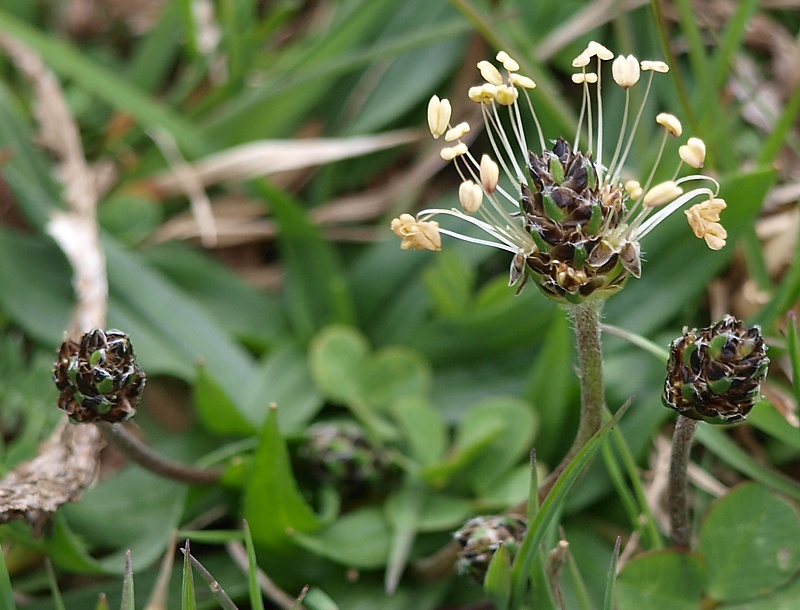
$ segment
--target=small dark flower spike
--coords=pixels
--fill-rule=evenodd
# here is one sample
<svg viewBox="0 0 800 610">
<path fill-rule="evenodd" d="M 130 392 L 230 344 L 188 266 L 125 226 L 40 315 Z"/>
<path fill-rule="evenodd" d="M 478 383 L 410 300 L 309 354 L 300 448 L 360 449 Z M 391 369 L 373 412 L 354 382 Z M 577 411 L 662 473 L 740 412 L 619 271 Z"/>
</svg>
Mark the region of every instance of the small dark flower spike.
<svg viewBox="0 0 800 610">
<path fill-rule="evenodd" d="M 767 375 L 769 359 L 766 355 L 766 348 L 757 325 L 749 328 L 732 316 L 727 316 L 719 322 L 705 329 L 684 329 L 684 335 L 672 342 L 663 398 L 664 404 L 689 418 L 717 424 L 729 424 L 745 420 L 753 406 L 759 400 L 761 383 Z"/>
<path fill-rule="evenodd" d="M 59 391 L 58 406 L 65 411 L 73 423 L 89 423 L 99 421 L 114 423 L 124 422 L 134 415 L 146 381 L 146 375 L 135 362 L 135 355 L 129 338 L 125 333 L 114 329 L 106 331 L 95 329 L 85 334 L 78 343 L 68 338 L 61 346 L 54 367 L 54 381 Z"/>
</svg>

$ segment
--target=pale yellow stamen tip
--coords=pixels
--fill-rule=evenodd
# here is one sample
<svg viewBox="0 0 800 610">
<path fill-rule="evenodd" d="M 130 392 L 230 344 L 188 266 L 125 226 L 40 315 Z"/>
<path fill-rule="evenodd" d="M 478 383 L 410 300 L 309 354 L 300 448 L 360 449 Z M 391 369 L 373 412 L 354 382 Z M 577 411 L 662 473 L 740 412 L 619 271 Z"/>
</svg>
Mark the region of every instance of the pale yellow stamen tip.
<svg viewBox="0 0 800 610">
<path fill-rule="evenodd" d="M 468 91 L 469 99 L 475 102 L 487 104 L 495 100 L 497 93 L 497 87 L 488 83 L 484 84 L 485 85 L 471 87 Z"/>
<path fill-rule="evenodd" d="M 520 87 L 526 89 L 532 89 L 536 88 L 536 84 L 531 78 L 517 74 L 513 73 L 509 75 L 509 84 Z"/>
<path fill-rule="evenodd" d="M 499 180 L 499 165 L 491 159 L 488 155 L 483 155 L 480 164 L 480 176 L 482 185 L 487 194 L 491 194 L 496 190 Z"/>
<path fill-rule="evenodd" d="M 587 51 L 590 57 L 595 55 L 601 60 L 609 60 L 614 57 L 613 53 L 607 48 L 603 45 L 595 41 L 590 41 L 587 47 Z"/>
<path fill-rule="evenodd" d="M 520 66 L 517 61 L 510 57 L 507 52 L 503 51 L 497 52 L 496 58 L 503 66 L 508 72 L 515 72 L 519 70 Z"/>
<path fill-rule="evenodd" d="M 713 198 L 695 205 L 685 211 L 689 224 L 693 231 L 696 237 L 704 239 L 708 247 L 713 250 L 719 250 L 725 246 L 727 236 L 727 232 L 723 226 L 719 223 L 720 215 L 720 211 L 726 207 L 726 203 L 723 199 Z"/>
<path fill-rule="evenodd" d="M 514 104 L 518 98 L 518 90 L 511 86 L 505 85 L 501 85 L 497 87 L 495 99 L 498 104 L 506 106 L 510 106 Z"/>
<path fill-rule="evenodd" d="M 443 148 L 440 153 L 441 158 L 446 161 L 450 161 L 454 159 L 459 156 L 466 154 L 468 149 L 466 144 L 460 143 L 454 146 Z"/>
<path fill-rule="evenodd" d="M 577 84 L 581 84 L 586 83 L 593 84 L 597 82 L 598 78 L 596 73 L 591 72 L 585 73 L 576 73 L 572 75 L 572 81 Z"/>
<path fill-rule="evenodd" d="M 468 123 L 462 122 L 447 131 L 444 138 L 446 142 L 450 142 L 458 140 L 470 131 L 470 127 Z"/>
<path fill-rule="evenodd" d="M 638 60 L 632 55 L 624 56 L 620 55 L 614 61 L 612 65 L 612 74 L 615 82 L 622 88 L 627 89 L 633 86 L 640 79 L 640 68 Z"/>
<path fill-rule="evenodd" d="M 665 73 L 669 71 L 669 66 L 665 62 L 661 61 L 650 61 L 646 60 L 641 62 L 641 71 L 652 71 L 661 73 Z"/>
<path fill-rule="evenodd" d="M 499 71 L 494 65 L 489 62 L 484 60 L 477 63 L 477 67 L 480 72 L 482 77 L 489 83 L 496 86 L 504 84 L 503 78 Z"/>
<path fill-rule="evenodd" d="M 591 58 L 586 51 L 584 51 L 572 61 L 572 68 L 580 68 L 584 67 L 589 64 Z"/>
<path fill-rule="evenodd" d="M 634 200 L 638 200 L 641 197 L 643 190 L 639 182 L 635 180 L 630 180 L 625 183 L 624 187 L 630 198 Z"/>
<path fill-rule="evenodd" d="M 438 251 L 441 250 L 441 236 L 439 232 L 438 223 L 433 221 L 419 221 L 410 214 L 403 214 L 398 218 L 393 219 L 391 223 L 391 229 L 397 236 L 402 238 L 401 249 L 405 250 L 409 249 Z"/>
<path fill-rule="evenodd" d="M 427 114 L 428 118 L 428 123 L 430 131 L 434 138 L 437 139 L 446 132 L 450 119 L 452 111 L 450 102 L 446 99 L 440 100 L 435 94 L 429 101 Z"/>
<path fill-rule="evenodd" d="M 694 168 L 698 169 L 703 167 L 706 153 L 706 148 L 703 140 L 696 138 L 689 138 L 686 145 L 679 147 L 679 156 L 684 162 Z"/>
<path fill-rule="evenodd" d="M 656 116 L 656 122 L 661 125 L 674 137 L 679 137 L 682 133 L 682 126 L 678 118 L 671 114 L 662 112 Z"/>
<path fill-rule="evenodd" d="M 478 211 L 482 203 L 483 195 L 483 191 L 480 186 L 470 180 L 468 180 L 461 183 L 459 187 L 459 200 L 464 211 L 469 214 L 473 214 Z"/>
<path fill-rule="evenodd" d="M 643 205 L 646 207 L 656 207 L 673 201 L 683 193 L 683 189 L 673 181 L 665 181 L 654 186 L 644 195 Z"/>
</svg>

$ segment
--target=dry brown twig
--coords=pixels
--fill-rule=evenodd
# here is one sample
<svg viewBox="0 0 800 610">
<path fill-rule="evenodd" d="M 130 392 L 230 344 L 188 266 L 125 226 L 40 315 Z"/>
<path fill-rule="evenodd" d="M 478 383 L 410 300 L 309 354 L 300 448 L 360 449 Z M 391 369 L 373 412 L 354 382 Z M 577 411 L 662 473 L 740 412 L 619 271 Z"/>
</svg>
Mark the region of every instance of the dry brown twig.
<svg viewBox="0 0 800 610">
<path fill-rule="evenodd" d="M 59 161 L 55 172 L 63 187 L 64 196 L 69 212 L 54 212 L 46 230 L 60 246 L 72 266 L 77 302 L 67 334 L 76 339 L 92 328 L 105 326 L 108 290 L 104 256 L 100 243 L 95 211 L 98 197 L 98 189 L 94 173 L 86 161 L 78 130 L 57 80 L 34 52 L 10 37 L 0 36 L 0 46 L 33 86 L 41 140 Z M 40 447 L 37 457 L 16 467 L 0 483 L 0 524 L 22 518 L 32 524 L 35 532 L 41 532 L 59 505 L 77 500 L 94 479 L 97 471 L 100 434 L 95 426 L 73 426 L 65 419 Z"/>
</svg>

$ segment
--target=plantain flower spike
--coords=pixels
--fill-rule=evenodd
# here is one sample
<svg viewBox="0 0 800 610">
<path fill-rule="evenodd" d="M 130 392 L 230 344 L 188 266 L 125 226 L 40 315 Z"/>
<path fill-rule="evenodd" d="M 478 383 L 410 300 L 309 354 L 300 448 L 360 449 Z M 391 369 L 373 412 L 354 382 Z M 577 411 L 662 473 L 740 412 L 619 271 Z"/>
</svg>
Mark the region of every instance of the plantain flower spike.
<svg viewBox="0 0 800 610">
<path fill-rule="evenodd" d="M 717 214 L 725 205 L 715 179 L 698 174 L 682 176 L 682 167 L 701 168 L 705 158 L 705 144 L 694 137 L 681 146 L 672 177 L 657 184 L 654 180 L 669 138 L 680 138 L 684 129 L 675 115 L 661 112 L 655 121 L 664 129 L 656 161 L 643 176 L 635 177 L 625 170 L 655 75 L 668 72 L 668 65 L 660 61 L 640 61 L 632 55 L 615 57 L 611 50 L 593 41 L 573 60 L 573 82 L 583 89 L 583 104 L 574 138 L 557 137 L 548 141 L 536 113 L 533 95 L 536 82 L 519 72 L 520 64 L 503 51 L 497 54 L 497 62 L 481 61 L 476 67 L 484 82 L 469 89 L 468 98 L 480 107 L 492 155 L 474 155 L 461 137 L 468 132 L 463 125 L 450 126 L 451 104 L 434 96 L 428 107 L 428 124 L 435 139 L 445 134 L 446 146 L 440 151 L 443 159 L 453 162 L 461 178 L 459 193 L 461 209 L 424 209 L 414 218 L 404 215 L 392 222 L 392 230 L 403 239 L 401 248 L 440 249 L 440 234 L 504 250 L 512 255 L 510 283 L 520 289 L 529 278 L 545 295 L 561 303 L 579 303 L 590 298 L 607 297 L 619 291 L 630 277 L 641 276 L 641 240 L 662 221 L 690 202 L 702 201 L 685 212 L 693 232 L 713 250 L 725 246 L 726 233 Z M 610 147 L 605 129 L 602 93 L 603 63 L 611 60 L 612 83 L 624 90 L 625 101 L 621 108 L 621 126 Z M 458 230 L 457 222 L 469 223 L 485 234 L 483 238 Z M 633 87 L 644 87 L 640 109 L 631 109 Z M 442 227 L 431 228 L 432 218 L 446 216 L 454 221 Z M 588 142 L 580 142 L 585 125 Z"/>
<path fill-rule="evenodd" d="M 52 376 L 59 391 L 58 407 L 67 413 L 72 423 L 89 423 L 99 421 L 118 423 L 126 421 L 134 415 L 146 382 L 146 375 L 135 361 L 135 355 L 128 335 L 116 329 L 106 330 L 94 329 L 84 335 L 79 342 L 67 339 L 60 347 Z"/>
<path fill-rule="evenodd" d="M 689 418 L 719 424 L 730 424 L 745 420 L 755 403 L 759 400 L 761 383 L 767 375 L 769 359 L 766 355 L 766 348 L 758 326 L 748 327 L 729 314 L 712 326 L 701 329 L 684 329 L 683 335 L 672 342 L 663 397 L 664 404 Z"/>
</svg>

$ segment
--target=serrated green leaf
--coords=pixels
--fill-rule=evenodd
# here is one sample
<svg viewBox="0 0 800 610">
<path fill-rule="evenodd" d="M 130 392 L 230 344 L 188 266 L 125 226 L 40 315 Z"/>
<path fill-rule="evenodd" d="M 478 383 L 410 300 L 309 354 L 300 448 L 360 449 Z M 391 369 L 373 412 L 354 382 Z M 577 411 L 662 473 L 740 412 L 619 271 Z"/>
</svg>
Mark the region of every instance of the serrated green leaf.
<svg viewBox="0 0 800 610">
<path fill-rule="evenodd" d="M 735 488 L 712 505 L 702 525 L 698 550 L 705 560 L 708 572 L 707 594 L 721 602 L 738 601 L 764 595 L 786 584 L 800 569 L 800 518 L 795 508 L 760 485 L 749 483 Z"/>
<path fill-rule="evenodd" d="M 251 473 L 245 489 L 243 514 L 249 524 L 253 539 L 256 543 L 271 549 L 286 549 L 290 540 L 290 532 L 310 532 L 320 527 L 320 522 L 300 492 L 293 475 L 286 445 L 279 430 L 276 409 L 270 409 L 253 462 Z"/>
</svg>

